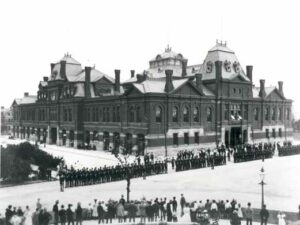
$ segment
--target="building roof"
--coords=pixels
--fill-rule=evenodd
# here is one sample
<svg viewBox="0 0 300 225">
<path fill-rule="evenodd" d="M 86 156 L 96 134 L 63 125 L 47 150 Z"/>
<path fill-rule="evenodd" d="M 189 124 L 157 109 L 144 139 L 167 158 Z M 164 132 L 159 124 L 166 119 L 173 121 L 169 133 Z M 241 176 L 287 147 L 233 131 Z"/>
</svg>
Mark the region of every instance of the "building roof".
<svg viewBox="0 0 300 225">
<path fill-rule="evenodd" d="M 150 61 L 156 61 L 158 60 L 171 58 L 178 59 L 185 59 L 181 53 L 177 53 L 173 51 L 172 50 L 170 46 L 168 45 L 164 52 L 160 54 L 159 54 L 154 58 Z"/>
<path fill-rule="evenodd" d="M 37 101 L 37 96 L 31 95 L 27 96 L 25 96 L 22 98 L 14 99 L 14 103 L 15 101 L 17 105 L 29 104 L 34 103 Z"/>
<path fill-rule="evenodd" d="M 137 89 L 143 93 L 165 93 L 165 86 L 166 82 L 165 79 L 153 79 L 149 78 L 141 83 L 137 83 L 133 84 Z M 173 80 L 174 91 L 176 89 L 184 83 L 188 81 L 188 79 L 182 79 L 178 80 Z"/>
<path fill-rule="evenodd" d="M 70 64 L 74 64 L 81 65 L 78 61 L 73 58 L 72 57 L 69 53 L 66 53 L 62 59 L 57 62 L 58 63 L 60 63 L 60 61 L 66 61 L 66 63 Z"/>
<path fill-rule="evenodd" d="M 203 80 L 205 80 L 216 79 L 215 68 L 215 62 L 217 61 L 221 61 L 223 62 L 222 67 L 222 78 L 230 80 L 239 75 L 246 81 L 250 81 L 243 70 L 234 52 L 228 48 L 226 43 L 222 43 L 217 42 L 215 46 L 209 50 L 201 68 L 200 69 L 200 73 L 204 74 L 203 75 Z M 211 69 L 207 68 L 211 66 Z"/>
<path fill-rule="evenodd" d="M 103 78 L 104 77 L 113 83 L 115 82 L 115 80 L 109 76 L 100 71 L 95 69 L 96 68 L 92 68 L 91 73 L 91 81 L 92 83 L 97 81 Z M 73 76 L 69 76 L 68 79 L 71 82 L 84 82 L 85 80 L 85 70 L 82 70 L 81 72 Z"/>
</svg>

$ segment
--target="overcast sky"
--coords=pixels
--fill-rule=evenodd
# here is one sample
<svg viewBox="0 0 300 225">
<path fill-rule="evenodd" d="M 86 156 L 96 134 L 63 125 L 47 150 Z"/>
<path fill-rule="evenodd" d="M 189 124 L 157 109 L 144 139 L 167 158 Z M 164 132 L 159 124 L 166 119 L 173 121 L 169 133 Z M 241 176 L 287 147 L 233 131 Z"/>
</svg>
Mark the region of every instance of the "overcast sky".
<svg viewBox="0 0 300 225">
<path fill-rule="evenodd" d="M 156 0 L 147 1 L 139 0 L 81 1 L 37 0 L 15 1 L 11 0 L 0 2 L 0 59 L 1 65 L 0 104 L 6 107 L 10 106 L 14 98 L 22 97 L 24 92 L 36 94 L 39 81 L 45 76 L 50 76 L 50 63 L 59 61 L 67 51 L 84 66 L 95 64 L 97 69 L 114 77 L 113 69 L 121 69 L 121 81 L 130 77 L 130 69 L 134 69 L 138 72 L 148 68 L 148 61 L 163 51 L 168 44 L 177 52 L 188 58 L 190 64 L 202 63 L 209 49 L 215 45 L 216 39 L 227 41 L 227 46 L 234 50 L 244 70 L 247 65 L 254 65 L 253 78 L 254 82 L 258 87 L 260 79 L 266 79 L 266 86 L 276 85 L 279 80 L 284 80 L 284 92 L 286 97 L 294 99 L 294 109 L 296 118 L 300 117 L 299 73 L 300 65 L 299 61 L 300 45 L 300 1 L 233 1 L 229 0 L 223 1 Z"/>
</svg>

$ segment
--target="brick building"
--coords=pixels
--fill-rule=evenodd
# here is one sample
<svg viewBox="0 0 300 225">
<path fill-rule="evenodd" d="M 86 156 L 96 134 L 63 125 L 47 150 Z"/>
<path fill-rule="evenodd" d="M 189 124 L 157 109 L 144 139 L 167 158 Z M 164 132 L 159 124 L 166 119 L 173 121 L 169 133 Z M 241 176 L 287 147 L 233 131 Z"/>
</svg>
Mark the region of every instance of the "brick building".
<svg viewBox="0 0 300 225">
<path fill-rule="evenodd" d="M 246 73 L 242 68 L 234 52 L 227 47 L 225 43 L 217 42 L 215 46 L 209 50 L 203 64 L 195 65 L 188 65 L 188 60 L 181 54 L 177 54 L 168 47 L 149 62 L 149 69 L 137 74 L 132 70 L 130 79 L 120 84 L 120 70 L 116 70 L 113 78 L 92 67 L 84 67 L 67 53 L 59 62 L 51 64 L 50 78 L 46 77 L 39 84 L 38 96 L 32 96 L 27 93 L 20 99 L 15 99 L 12 105 L 14 122 L 13 127 L 14 136 L 34 140 L 43 140 L 50 144 L 64 145 L 77 147 L 85 143 L 100 149 L 112 149 L 118 151 L 121 145 L 128 150 L 142 153 L 152 151 L 158 154 L 170 154 L 182 149 L 211 146 L 215 146 L 221 142 L 227 145 L 236 145 L 241 143 L 292 139 L 292 117 L 291 113 L 292 101 L 284 96 L 283 87 L 283 82 L 279 81 L 277 87 L 265 87 L 265 80 L 260 80 L 260 87 L 255 87 L 252 81 L 252 66 L 246 66 Z"/>
</svg>

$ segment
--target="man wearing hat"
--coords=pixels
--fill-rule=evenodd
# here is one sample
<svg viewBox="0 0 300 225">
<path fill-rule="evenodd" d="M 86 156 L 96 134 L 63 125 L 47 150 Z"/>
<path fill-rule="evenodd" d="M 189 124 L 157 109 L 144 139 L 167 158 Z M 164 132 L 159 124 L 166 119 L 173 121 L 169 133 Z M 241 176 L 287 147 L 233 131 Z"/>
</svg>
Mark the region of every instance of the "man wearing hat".
<svg viewBox="0 0 300 225">
<path fill-rule="evenodd" d="M 70 225 L 71 222 L 72 224 L 73 225 L 74 225 L 74 213 L 71 208 L 72 206 L 72 204 L 70 204 L 69 203 L 68 208 L 66 212 L 68 225 Z"/>
</svg>

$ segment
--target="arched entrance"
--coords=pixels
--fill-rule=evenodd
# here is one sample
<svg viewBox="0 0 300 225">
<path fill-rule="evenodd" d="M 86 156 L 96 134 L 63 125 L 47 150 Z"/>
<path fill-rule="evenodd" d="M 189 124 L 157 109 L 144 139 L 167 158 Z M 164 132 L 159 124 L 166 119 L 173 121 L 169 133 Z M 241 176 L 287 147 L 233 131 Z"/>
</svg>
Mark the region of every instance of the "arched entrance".
<svg viewBox="0 0 300 225">
<path fill-rule="evenodd" d="M 51 143 L 54 144 L 56 143 L 57 139 L 57 128 L 51 128 L 50 133 Z"/>
</svg>

